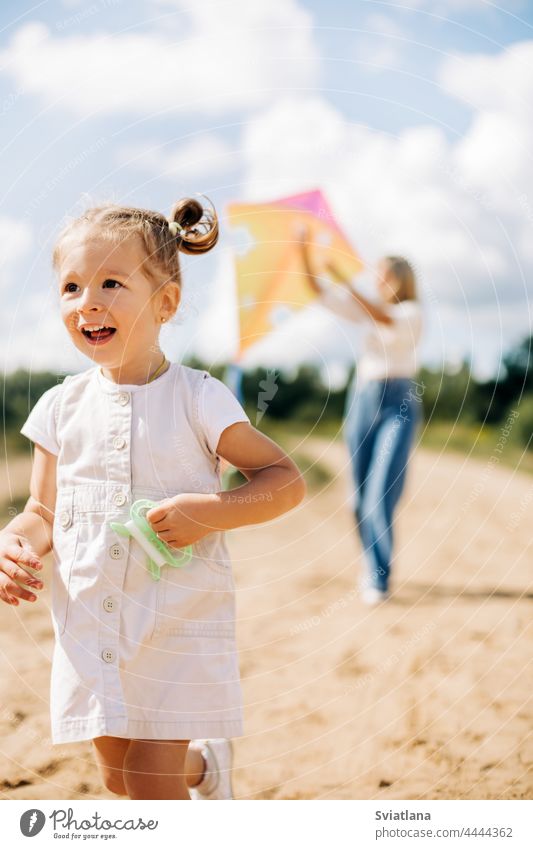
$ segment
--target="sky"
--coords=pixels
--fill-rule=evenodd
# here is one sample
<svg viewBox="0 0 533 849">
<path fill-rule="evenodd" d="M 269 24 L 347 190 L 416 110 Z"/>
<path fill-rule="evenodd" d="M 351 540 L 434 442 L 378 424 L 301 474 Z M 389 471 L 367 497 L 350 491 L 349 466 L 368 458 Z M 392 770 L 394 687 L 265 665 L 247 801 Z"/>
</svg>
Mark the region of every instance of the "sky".
<svg viewBox="0 0 533 849">
<path fill-rule="evenodd" d="M 69 373 L 89 367 L 92 363 L 73 347 L 59 317 L 58 289 L 51 266 L 52 242 L 65 221 L 92 204 L 107 200 L 168 212 L 178 198 L 203 193 L 213 202 L 221 220 L 221 240 L 210 254 L 182 258 L 184 299 L 177 318 L 162 330 L 161 346 L 173 361 L 196 354 L 209 364 L 231 359 L 236 349 L 234 242 L 224 213 L 228 202 L 264 202 L 320 187 L 340 225 L 366 264 L 358 285 L 372 298 L 376 263 L 385 254 L 403 254 L 415 267 L 426 322 L 420 353 L 422 364 L 452 371 L 466 358 L 480 380 L 501 373 L 501 355 L 531 333 L 529 298 L 533 268 L 533 1 L 509 0 L 502 6 L 482 0 L 327 0 L 201 0 L 108 0 L 25 3 L 7 1 L 0 6 L 0 117 L 3 174 L 0 213 L 1 346 L 5 372 L 21 367 Z M 279 331 L 250 350 L 245 364 L 294 368 L 303 361 L 318 362 L 332 380 L 359 354 L 362 330 L 312 304 Z"/>
</svg>

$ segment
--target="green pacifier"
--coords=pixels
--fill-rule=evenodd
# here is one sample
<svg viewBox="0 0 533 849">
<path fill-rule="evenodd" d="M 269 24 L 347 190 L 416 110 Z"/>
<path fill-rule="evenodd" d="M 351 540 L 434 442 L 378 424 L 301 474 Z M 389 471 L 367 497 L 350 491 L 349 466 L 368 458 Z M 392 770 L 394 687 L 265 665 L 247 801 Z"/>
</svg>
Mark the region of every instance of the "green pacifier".
<svg viewBox="0 0 533 849">
<path fill-rule="evenodd" d="M 146 518 L 146 513 L 151 509 L 158 506 L 157 502 L 146 499 L 139 499 L 132 504 L 130 511 L 130 520 L 124 524 L 116 522 L 109 522 L 111 529 L 121 535 L 134 538 L 148 555 L 148 567 L 154 581 L 160 579 L 161 568 L 165 565 L 176 567 L 185 566 L 192 559 L 192 546 L 188 545 L 181 549 L 172 549 L 162 540 L 158 537 Z M 177 556 L 178 551 L 181 556 Z"/>
</svg>

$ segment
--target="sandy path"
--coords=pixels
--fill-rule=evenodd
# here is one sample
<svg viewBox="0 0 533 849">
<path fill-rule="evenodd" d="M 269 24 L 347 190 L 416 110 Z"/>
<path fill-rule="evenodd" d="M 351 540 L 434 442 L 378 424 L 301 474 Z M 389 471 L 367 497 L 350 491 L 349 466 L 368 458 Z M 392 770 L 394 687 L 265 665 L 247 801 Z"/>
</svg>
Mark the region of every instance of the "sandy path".
<svg viewBox="0 0 533 849">
<path fill-rule="evenodd" d="M 266 527 L 237 530 L 229 537 L 238 589 L 239 638 L 246 709 L 247 736 L 236 741 L 235 789 L 240 797 L 266 798 L 529 798 L 532 790 L 533 742 L 529 736 L 531 689 L 531 515 L 533 507 L 533 479 L 493 464 L 417 450 L 396 524 L 395 598 L 381 608 L 368 610 L 359 602 L 355 588 L 360 556 L 346 499 L 350 487 L 343 444 L 308 439 L 301 449 L 330 467 L 336 477 L 323 492 L 311 493 L 300 508 Z M 48 684 L 52 642 L 47 589 L 40 604 L 1 609 L 0 788 L 3 798 L 114 798 L 100 787 L 88 743 L 51 746 L 48 735 Z"/>
</svg>

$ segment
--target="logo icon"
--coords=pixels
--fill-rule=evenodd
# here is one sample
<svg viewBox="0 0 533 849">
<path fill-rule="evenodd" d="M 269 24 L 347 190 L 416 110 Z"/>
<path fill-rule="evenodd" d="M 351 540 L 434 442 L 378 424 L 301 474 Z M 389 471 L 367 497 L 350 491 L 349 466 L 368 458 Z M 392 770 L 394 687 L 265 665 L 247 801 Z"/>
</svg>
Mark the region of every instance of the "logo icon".
<svg viewBox="0 0 533 849">
<path fill-rule="evenodd" d="M 44 826 L 46 819 L 45 815 L 40 809 L 29 809 L 23 813 L 20 819 L 20 828 L 23 835 L 29 837 L 34 836 L 40 832 Z"/>
<path fill-rule="evenodd" d="M 258 393 L 258 401 L 257 405 L 258 411 L 256 415 L 256 425 L 258 424 L 267 410 L 269 405 L 268 402 L 272 401 L 279 388 L 276 382 L 279 376 L 278 372 L 274 369 L 267 369 L 265 378 L 259 382 L 259 386 L 262 391 Z"/>
</svg>

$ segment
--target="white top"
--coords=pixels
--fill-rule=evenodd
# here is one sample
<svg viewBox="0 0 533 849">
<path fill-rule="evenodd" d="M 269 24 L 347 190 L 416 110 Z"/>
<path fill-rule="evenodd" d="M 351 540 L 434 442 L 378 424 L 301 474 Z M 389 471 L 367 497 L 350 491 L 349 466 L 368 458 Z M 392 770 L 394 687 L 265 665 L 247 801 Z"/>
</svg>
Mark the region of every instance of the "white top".
<svg viewBox="0 0 533 849">
<path fill-rule="evenodd" d="M 422 333 L 422 312 L 418 300 L 405 300 L 395 304 L 384 304 L 379 306 L 393 318 L 393 324 L 388 325 L 373 320 L 355 300 L 346 288 L 335 284 L 326 285 L 321 281 L 322 293 L 320 297 L 320 303 L 344 319 L 357 322 L 363 322 L 366 326 L 362 341 L 362 352 L 357 367 L 357 378 L 359 382 L 390 377 L 414 377 L 418 371 L 417 346 Z"/>
<path fill-rule="evenodd" d="M 50 694 L 53 743 L 71 742 L 106 735 L 152 739 L 186 739 L 242 735 L 242 703 L 235 637 L 235 615 L 233 575 L 223 532 L 212 532 L 193 545 L 193 559 L 183 567 L 163 566 L 159 582 L 150 575 L 147 556 L 137 541 L 112 529 L 109 522 L 128 522 L 132 502 L 143 497 L 157 502 L 181 492 L 213 492 L 222 490 L 216 449 L 223 429 L 238 421 L 250 422 L 246 414 L 227 386 L 203 371 L 172 363 L 167 371 L 147 385 L 117 384 L 101 375 L 99 366 L 69 377 L 43 394 L 31 412 L 20 432 L 57 456 L 57 496 L 53 530 L 52 619 L 55 637 Z"/>
</svg>

